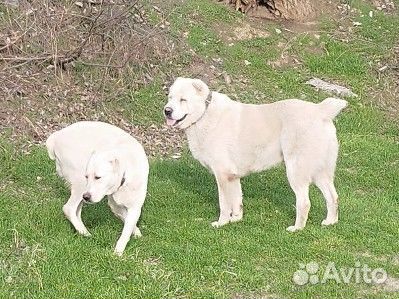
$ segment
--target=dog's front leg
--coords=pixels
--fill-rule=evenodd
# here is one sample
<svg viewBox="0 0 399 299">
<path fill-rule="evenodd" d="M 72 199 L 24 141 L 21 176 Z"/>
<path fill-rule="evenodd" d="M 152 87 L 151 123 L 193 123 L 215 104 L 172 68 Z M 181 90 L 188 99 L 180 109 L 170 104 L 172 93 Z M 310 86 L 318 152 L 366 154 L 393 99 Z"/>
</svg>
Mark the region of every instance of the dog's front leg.
<svg viewBox="0 0 399 299">
<path fill-rule="evenodd" d="M 218 221 L 212 222 L 212 227 L 219 227 L 224 225 L 230 222 L 235 222 L 241 220 L 243 215 L 242 197 L 242 193 L 241 188 L 240 179 L 234 175 L 227 173 L 215 173 L 216 178 L 218 187 L 219 199 L 220 215 Z"/>
<path fill-rule="evenodd" d="M 230 222 L 236 222 L 242 220 L 243 216 L 243 198 L 240 180 L 240 178 L 233 176 L 229 178 L 230 184 L 230 195 L 232 206 L 232 212 L 230 216 Z"/>
</svg>

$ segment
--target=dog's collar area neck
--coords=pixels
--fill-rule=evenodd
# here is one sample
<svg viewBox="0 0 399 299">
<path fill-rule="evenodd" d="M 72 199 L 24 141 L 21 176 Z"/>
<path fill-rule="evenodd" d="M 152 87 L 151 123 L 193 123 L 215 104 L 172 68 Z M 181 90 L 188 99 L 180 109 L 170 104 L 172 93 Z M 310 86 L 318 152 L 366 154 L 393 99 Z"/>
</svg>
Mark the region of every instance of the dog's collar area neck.
<svg viewBox="0 0 399 299">
<path fill-rule="evenodd" d="M 211 102 L 212 98 L 212 93 L 214 92 L 210 91 L 209 91 L 208 95 L 205 101 L 206 106 L 206 110 Z"/>
<path fill-rule="evenodd" d="M 121 182 L 119 188 L 122 187 L 125 182 L 125 171 L 121 180 Z"/>
<path fill-rule="evenodd" d="M 193 123 L 188 127 L 190 127 L 195 124 L 200 120 L 202 119 L 205 114 L 207 110 L 209 105 L 210 105 L 212 100 L 212 95 L 213 93 L 210 89 L 206 99 L 205 100 L 205 108 L 203 113 L 199 118 L 198 120 Z"/>
</svg>

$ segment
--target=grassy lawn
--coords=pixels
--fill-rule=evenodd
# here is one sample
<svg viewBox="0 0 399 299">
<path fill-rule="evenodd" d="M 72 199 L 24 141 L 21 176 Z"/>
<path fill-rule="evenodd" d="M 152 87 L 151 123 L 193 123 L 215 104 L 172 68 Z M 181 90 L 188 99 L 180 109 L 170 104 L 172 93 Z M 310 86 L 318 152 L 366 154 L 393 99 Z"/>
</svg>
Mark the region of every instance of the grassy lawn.
<svg viewBox="0 0 399 299">
<path fill-rule="evenodd" d="M 244 102 L 261 103 L 293 97 L 319 102 L 328 96 L 304 84 L 308 78 L 317 77 L 350 86 L 359 97 L 347 99 L 351 105 L 337 117 L 336 125 L 341 146 L 336 175 L 336 185 L 340 200 L 340 222 L 331 228 L 320 227 L 326 211 L 323 197 L 315 187 L 311 189 L 312 206 L 307 227 L 303 231 L 294 234 L 284 231 L 295 219 L 294 195 L 289 186 L 282 166 L 244 178 L 242 182 L 244 195 L 244 221 L 213 230 L 210 223 L 218 218 L 217 190 L 215 180 L 185 149 L 181 159 L 152 158 L 148 194 L 139 225 L 144 237 L 129 242 L 123 256 L 119 258 L 111 254 L 123 225 L 109 210 L 106 201 L 83 209 L 83 220 L 93 236 L 89 238 L 78 236 L 62 213 L 61 208 L 69 196 L 68 190 L 55 173 L 55 166 L 42 146 L 33 147 L 29 154 L 22 153 L 5 138 L 0 143 L 0 298 L 310 298 L 398 298 L 399 270 L 398 218 L 399 204 L 399 128 L 397 120 L 381 107 L 393 103 L 386 86 L 392 86 L 393 77 L 381 78 L 377 71 L 381 63 L 390 63 L 399 40 L 399 17 L 377 11 L 364 1 L 348 1 L 358 10 L 349 20 L 363 23 L 349 34 L 346 41 L 336 34 L 340 23 L 324 19 L 311 33 L 285 32 L 282 24 L 264 22 L 260 25 L 269 36 L 238 40 L 226 40 L 220 28 L 234 28 L 248 22 L 244 17 L 210 0 L 189 0 L 173 9 L 169 16 L 172 33 L 187 32 L 186 42 L 205 63 L 212 64 L 215 59 L 223 59 L 220 68 L 234 79 L 230 86 L 218 78 L 209 83 L 215 88 L 221 87 L 223 91 Z M 311 261 L 319 264 L 318 279 L 322 279 L 328 264 L 332 262 L 338 271 L 367 265 L 371 269 L 383 268 L 389 278 L 387 283 L 381 285 L 355 281 L 354 277 L 347 283 L 332 280 L 301 286 L 293 282 L 293 274 Z M 114 103 L 125 108 L 127 121 L 139 114 L 138 121 L 148 124 L 163 122 L 159 111 L 166 99 L 159 83 L 155 83 L 132 93 L 132 102 Z M 296 57 L 301 63 L 276 67 L 267 62 L 279 60 L 283 56 Z M 179 66 L 175 71 L 190 72 Z M 182 53 L 185 61 L 189 60 L 187 53 Z M 374 10 L 373 18 L 369 17 L 369 10 Z"/>
</svg>

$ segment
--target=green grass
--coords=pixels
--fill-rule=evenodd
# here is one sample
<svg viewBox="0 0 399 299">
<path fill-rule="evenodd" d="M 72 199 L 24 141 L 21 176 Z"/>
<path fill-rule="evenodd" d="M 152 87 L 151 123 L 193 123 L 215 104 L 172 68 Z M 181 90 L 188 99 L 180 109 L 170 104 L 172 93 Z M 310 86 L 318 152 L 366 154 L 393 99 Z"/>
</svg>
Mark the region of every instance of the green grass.
<svg viewBox="0 0 399 299">
<path fill-rule="evenodd" d="M 283 166 L 243 178 L 244 206 L 244 221 L 216 229 L 211 228 L 210 223 L 218 217 L 217 190 L 215 180 L 186 150 L 180 160 L 152 159 L 148 194 L 139 225 L 143 234 L 143 238 L 130 241 L 123 256 L 119 258 L 111 254 L 123 226 L 111 213 L 105 202 L 83 208 L 83 219 L 93 236 L 88 239 L 77 235 L 60 210 L 68 197 L 68 189 L 56 175 L 53 162 L 49 160 L 43 147 L 35 146 L 29 154 L 22 154 L 7 140 L 0 140 L 0 298 L 282 298 L 398 298 L 398 292 L 385 292 L 382 286 L 360 283 L 338 284 L 332 281 L 322 284 L 296 286 L 292 280 L 293 274 L 300 269 L 300 263 L 317 262 L 323 270 L 331 261 L 339 268 L 355 267 L 357 261 L 372 268 L 384 268 L 390 277 L 399 278 L 398 252 L 399 128 L 379 108 L 370 96 L 371 92 L 382 91 L 374 67 L 377 60 L 392 57 L 393 47 L 399 36 L 398 16 L 377 13 L 371 21 L 355 15 L 352 20 L 362 19 L 363 26 L 353 34 L 349 42 L 339 41 L 334 34 L 336 24 L 325 19 L 320 26 L 324 30 L 319 39 L 307 34 L 283 36 L 273 33 L 275 24 L 265 25 L 271 33 L 269 37 L 237 41 L 232 46 L 221 37 L 218 28 L 246 20 L 241 16 L 209 0 L 190 0 L 175 8 L 170 16 L 173 35 L 184 30 L 188 32 L 187 43 L 203 61 L 211 63 L 213 58 L 223 58 L 222 68 L 234 78 L 247 79 L 244 89 L 235 81 L 226 89 L 242 101 L 256 103 L 293 97 L 298 97 L 317 102 L 328 96 L 311 88 L 303 83 L 313 75 L 343 83 L 353 88 L 359 97 L 346 99 L 351 103 L 336 120 L 341 149 L 335 177 L 340 200 L 340 222 L 335 227 L 323 228 L 320 224 L 325 215 L 325 206 L 321 193 L 315 188 L 311 189 L 312 208 L 306 229 L 296 234 L 286 233 L 285 228 L 294 222 L 294 195 L 289 187 Z M 163 120 L 160 111 L 165 100 L 159 76 L 155 82 L 120 99 L 116 105 L 123 108 L 126 120 L 141 124 L 159 123 Z M 275 45 L 285 43 L 286 55 L 296 55 L 301 61 L 300 66 L 275 68 L 267 63 L 281 57 L 282 49 Z M 367 16 L 370 8 L 362 1 L 350 2 Z M 322 49 L 320 55 L 312 55 L 311 47 Z M 190 60 L 190 55 L 182 52 L 182 58 Z M 220 81 L 210 83 L 217 87 Z M 244 60 L 252 62 L 247 67 Z"/>
<path fill-rule="evenodd" d="M 110 109 L 116 106 L 123 110 L 123 116 L 128 120 L 138 125 L 144 125 L 156 123 L 164 123 L 162 112 L 163 106 L 165 105 L 163 98 L 165 94 L 162 90 L 162 86 L 158 82 L 154 82 L 136 91 L 129 92 L 126 96 L 111 103 L 109 103 Z M 147 108 L 151 106 L 151 109 Z"/>
<path fill-rule="evenodd" d="M 82 217 L 94 237 L 86 238 L 77 235 L 60 210 L 68 195 L 68 190 L 55 174 L 54 165 L 50 162 L 44 149 L 38 148 L 28 155 L 12 157 L 6 147 L 2 153 L 2 161 L 13 160 L 11 168 L 2 173 L 8 187 L 0 195 L 2 204 L 0 233 L 1 287 L 0 296 L 45 298 L 49 297 L 70 298 L 85 296 L 96 298 L 153 297 L 228 298 L 235 294 L 253 294 L 271 293 L 293 298 L 306 298 L 310 294 L 331 294 L 331 298 L 353 298 L 360 292 L 373 292 L 373 287 L 363 284 L 337 285 L 333 283 L 296 288 L 291 279 L 301 262 L 315 261 L 324 266 L 331 261 L 342 267 L 353 267 L 357 261 L 368 264 L 372 268 L 382 267 L 392 276 L 399 276 L 399 266 L 384 261 L 397 257 L 397 211 L 399 204 L 396 191 L 399 187 L 396 164 L 399 160 L 397 145 L 392 137 L 375 135 L 372 131 L 368 136 L 340 128 L 346 123 L 343 116 L 343 123 L 339 122 L 341 150 L 337 173 L 337 185 L 340 196 L 341 221 L 336 227 L 324 228 L 319 225 L 326 212 L 322 197 L 314 187 L 311 191 L 312 208 L 308 225 L 304 231 L 293 235 L 284 230 L 294 219 L 294 196 L 286 181 L 284 169 L 280 167 L 258 174 L 254 174 L 243 180 L 245 200 L 245 218 L 243 222 L 227 226 L 218 230 L 212 229 L 209 223 L 217 217 L 217 192 L 213 177 L 188 155 L 177 161 L 152 160 L 148 197 L 144 207 L 140 226 L 144 235 L 142 239 L 131 240 L 122 259 L 111 254 L 121 230 L 122 224 L 113 216 L 104 202 L 84 209 Z M 346 112 L 346 117 L 353 117 L 355 112 Z M 394 294 L 386 294 L 386 298 L 396 298 Z"/>
</svg>

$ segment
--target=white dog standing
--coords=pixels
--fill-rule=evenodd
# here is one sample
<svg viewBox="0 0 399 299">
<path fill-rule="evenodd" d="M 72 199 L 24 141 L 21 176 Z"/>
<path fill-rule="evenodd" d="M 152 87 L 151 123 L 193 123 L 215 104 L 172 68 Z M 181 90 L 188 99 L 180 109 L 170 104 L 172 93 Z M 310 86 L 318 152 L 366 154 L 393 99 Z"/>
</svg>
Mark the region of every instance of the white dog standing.
<svg viewBox="0 0 399 299">
<path fill-rule="evenodd" d="M 121 256 L 132 234 L 140 238 L 141 234 L 137 224 L 146 195 L 149 169 L 148 159 L 141 144 L 133 137 L 118 127 L 103 122 L 82 121 L 73 124 L 52 134 L 47 140 L 46 144 L 50 158 L 56 161 L 56 172 L 69 183 L 71 191 L 70 199 L 63 207 L 63 212 L 78 232 L 83 235 L 91 236 L 81 219 L 81 212 L 83 203 L 97 203 L 106 195 L 108 195 L 108 203 L 113 213 L 124 222 L 122 233 L 116 244 L 115 253 Z"/>
<path fill-rule="evenodd" d="M 321 224 L 326 225 L 335 224 L 338 220 L 338 196 L 333 182 L 338 150 L 338 143 L 333 120 L 348 103 L 344 100 L 328 98 L 318 104 L 292 99 L 261 105 L 245 104 L 234 101 L 224 94 L 210 91 L 207 85 L 200 79 L 178 78 L 169 89 L 168 102 L 164 109 L 167 124 L 185 130 L 191 152 L 195 158 L 215 175 L 218 187 L 220 212 L 219 220 L 212 223 L 214 227 L 241 220 L 243 216 L 242 194 L 240 180 L 243 176 L 269 168 L 283 161 L 285 162 L 288 180 L 296 196 L 296 223 L 286 229 L 290 231 L 300 230 L 305 227 L 310 207 L 309 186 L 313 182 L 323 192 L 327 205 L 327 216 Z"/>
</svg>

